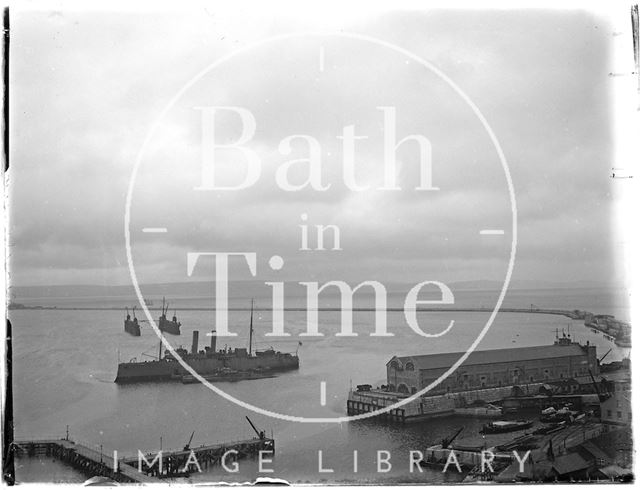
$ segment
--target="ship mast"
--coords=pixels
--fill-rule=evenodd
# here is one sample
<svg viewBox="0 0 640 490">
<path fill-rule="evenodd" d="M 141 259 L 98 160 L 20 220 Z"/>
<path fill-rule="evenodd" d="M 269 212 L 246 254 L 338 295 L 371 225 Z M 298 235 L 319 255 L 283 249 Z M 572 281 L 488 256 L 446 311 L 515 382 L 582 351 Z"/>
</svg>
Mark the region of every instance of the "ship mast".
<svg viewBox="0 0 640 490">
<path fill-rule="evenodd" d="M 252 350 L 252 346 L 253 326 L 253 304 L 254 300 L 252 298 L 251 305 L 251 313 L 250 322 L 249 343 L 249 356 L 251 356 Z"/>
</svg>

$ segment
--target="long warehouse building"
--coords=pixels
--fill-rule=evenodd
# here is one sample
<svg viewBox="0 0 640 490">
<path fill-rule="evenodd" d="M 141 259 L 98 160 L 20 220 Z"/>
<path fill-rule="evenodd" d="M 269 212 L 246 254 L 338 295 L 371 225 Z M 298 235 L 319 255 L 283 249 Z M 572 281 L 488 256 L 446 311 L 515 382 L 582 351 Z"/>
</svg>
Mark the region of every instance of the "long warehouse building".
<svg viewBox="0 0 640 490">
<path fill-rule="evenodd" d="M 474 351 L 457 370 L 434 389 L 429 391 L 429 395 L 434 395 L 479 389 L 547 382 L 588 376 L 590 371 L 594 376 L 598 374 L 598 365 L 595 345 L 584 345 L 574 342 L 567 336 L 562 336 L 553 345 L 478 351 Z M 393 357 L 387 364 L 387 391 L 411 394 L 429 385 L 449 369 L 464 353 L 450 353 Z"/>
</svg>

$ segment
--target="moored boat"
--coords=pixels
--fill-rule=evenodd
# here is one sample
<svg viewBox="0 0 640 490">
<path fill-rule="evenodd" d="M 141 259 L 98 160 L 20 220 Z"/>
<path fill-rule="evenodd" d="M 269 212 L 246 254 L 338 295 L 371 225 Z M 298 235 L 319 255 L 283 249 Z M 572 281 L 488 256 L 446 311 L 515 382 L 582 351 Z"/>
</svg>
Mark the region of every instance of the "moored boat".
<svg viewBox="0 0 640 490">
<path fill-rule="evenodd" d="M 128 306 L 126 309 L 126 317 L 124 321 L 124 331 L 134 336 L 141 336 L 140 326 L 138 321 L 135 315 L 135 305 L 133 308 L 133 319 L 131 319 L 131 315 L 129 313 Z"/>
<path fill-rule="evenodd" d="M 560 422 L 570 422 L 576 419 L 580 414 L 580 412 L 571 410 L 566 407 L 560 408 L 562 409 L 552 411 L 546 410 L 541 413 L 540 421 L 544 423 L 552 423 L 552 424 Z"/>
<path fill-rule="evenodd" d="M 485 434 L 489 434 L 509 432 L 526 429 L 531 427 L 533 425 L 533 421 L 529 420 L 522 420 L 508 421 L 502 420 L 489 423 L 484 425 L 480 432 L 480 433 Z"/>
<path fill-rule="evenodd" d="M 167 303 L 165 304 L 165 298 L 163 297 L 162 313 L 159 319 L 158 327 L 160 331 L 175 335 L 180 335 L 180 329 L 181 323 L 177 319 L 175 312 L 171 321 L 167 320 L 167 312 L 169 308 L 169 304 Z"/>
</svg>

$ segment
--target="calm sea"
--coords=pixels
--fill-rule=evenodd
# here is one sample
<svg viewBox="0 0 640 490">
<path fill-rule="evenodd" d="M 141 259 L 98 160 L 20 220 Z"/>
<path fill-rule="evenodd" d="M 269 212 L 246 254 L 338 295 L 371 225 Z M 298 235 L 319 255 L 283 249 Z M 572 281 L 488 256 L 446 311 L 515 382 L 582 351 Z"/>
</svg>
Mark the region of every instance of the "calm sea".
<svg viewBox="0 0 640 490">
<path fill-rule="evenodd" d="M 464 435 L 476 432 L 484 421 L 452 417 L 402 426 L 363 421 L 340 423 L 299 423 L 280 420 L 236 405 L 199 384 L 158 383 L 121 386 L 114 383 L 118 360 L 148 359 L 158 353 L 158 339 L 148 324 L 143 323 L 142 337 L 134 338 L 124 332 L 122 311 L 12 310 L 9 315 L 13 326 L 13 366 L 15 435 L 16 439 L 62 437 L 68 424 L 71 438 L 109 453 L 134 454 L 136 450 L 153 451 L 184 446 L 195 430 L 192 446 L 250 438 L 254 434 L 244 415 L 277 439 L 272 474 L 259 474 L 256 460 L 242 460 L 239 473 L 230 474 L 217 467 L 191 477 L 191 481 L 248 481 L 260 476 L 275 477 L 294 482 L 387 483 L 410 482 L 440 482 L 457 477 L 430 470 L 420 473 L 409 473 L 409 451 L 423 449 L 464 425 Z M 388 312 L 388 327 L 394 337 L 372 337 L 374 313 L 354 312 L 354 330 L 359 337 L 338 337 L 340 312 L 320 312 L 320 330 L 325 337 L 299 337 L 306 327 L 306 312 L 285 312 L 285 326 L 291 337 L 280 339 L 265 337 L 272 323 L 269 311 L 259 310 L 254 316 L 255 340 L 258 350 L 271 346 L 280 351 L 298 352 L 301 360 L 300 370 L 273 378 L 216 385 L 242 401 L 273 412 L 302 417 L 344 417 L 349 387 L 360 383 L 383 384 L 385 376 L 385 363 L 394 355 L 465 351 L 486 323 L 489 314 L 467 313 L 419 313 L 420 324 L 425 331 L 438 332 L 454 318 L 454 328 L 441 338 L 421 338 L 408 327 L 401 312 Z M 576 341 L 596 343 L 600 355 L 613 348 L 606 360 L 618 360 L 629 354 L 583 326 L 581 322 L 558 316 L 500 313 L 479 347 L 483 349 L 552 344 L 556 329 L 569 330 Z M 510 290 L 503 306 L 578 309 L 611 314 L 622 320 L 629 320 L 628 299 L 625 291 L 614 289 L 561 289 L 553 290 Z M 208 298 L 173 297 L 183 334 L 169 339 L 174 346 L 190 347 L 192 330 L 200 330 L 200 348 L 209 340 L 203 334 L 213 328 L 213 311 L 181 311 L 179 307 L 211 305 Z M 16 472 L 18 481 L 83 481 L 84 477 L 52 461 L 17 460 Z M 237 337 L 218 340 L 218 346 L 247 347 L 249 311 L 234 311 L 230 313 L 231 330 L 238 333 Z M 133 303 L 133 298 L 49 298 L 45 303 L 63 306 L 122 306 Z M 469 291 L 456 294 L 456 306 L 490 306 L 496 292 Z M 390 451 L 392 468 L 388 473 L 377 473 L 376 451 Z M 318 473 L 318 451 L 323 453 L 323 467 L 335 470 L 331 473 Z M 320 382 L 326 382 L 326 404 L 320 402 Z M 358 472 L 353 472 L 353 452 L 358 450 Z M 256 306 L 268 308 L 268 299 L 257 298 Z M 401 298 L 392 298 L 389 304 L 401 304 Z M 246 297 L 237 301 L 246 305 Z"/>
</svg>

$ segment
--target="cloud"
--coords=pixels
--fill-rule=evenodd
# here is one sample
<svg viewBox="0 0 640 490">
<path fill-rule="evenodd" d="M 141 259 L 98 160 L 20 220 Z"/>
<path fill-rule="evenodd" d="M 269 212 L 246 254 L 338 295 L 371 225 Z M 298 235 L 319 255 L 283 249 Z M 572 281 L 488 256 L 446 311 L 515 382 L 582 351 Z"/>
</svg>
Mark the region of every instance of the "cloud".
<svg viewBox="0 0 640 490">
<path fill-rule="evenodd" d="M 128 282 L 123 229 L 125 198 L 134 163 L 148 130 L 171 97 L 198 72 L 225 54 L 271 35 L 312 29 L 345 29 L 380 38 L 414 52 L 444 72 L 474 101 L 497 135 L 509 163 L 519 210 L 519 248 L 516 279 L 600 279 L 618 258 L 608 237 L 616 203 L 608 176 L 613 145 L 609 115 L 611 96 L 607 81 L 611 37 L 604 20 L 581 11 L 445 11 L 376 13 L 365 18 L 287 17 L 278 20 L 257 14 L 222 11 L 208 15 L 18 12 L 13 21 L 11 81 L 10 265 L 14 284 L 47 283 Z M 264 264 L 271 255 L 280 254 L 287 260 L 282 275 L 301 281 L 307 276 L 361 280 L 371 276 L 410 281 L 434 274 L 443 280 L 500 279 L 506 271 L 511 227 L 506 179 L 495 150 L 476 116 L 448 85 L 418 63 L 391 50 L 359 40 L 319 36 L 271 43 L 247 52 L 202 77 L 162 120 L 139 169 L 132 204 L 133 251 L 141 282 L 185 280 L 185 255 L 192 250 L 256 251 Z M 237 192 L 194 192 L 201 178 L 201 114 L 194 107 L 204 105 L 244 106 L 253 112 L 258 126 L 250 145 L 262 161 L 260 181 L 249 190 Z M 415 192 L 420 173 L 416 143 L 405 143 L 398 152 L 398 180 L 403 192 L 376 191 L 383 179 L 383 105 L 396 107 L 398 140 L 409 134 L 426 134 L 433 146 L 433 180 L 439 191 Z M 285 193 L 275 185 L 275 170 L 291 159 L 304 158 L 307 146 L 297 139 L 289 156 L 277 151 L 283 138 L 296 134 L 312 134 L 321 144 L 323 182 L 332 183 L 328 192 Z M 337 224 L 341 229 L 342 252 L 303 253 L 299 250 L 302 213 L 309 215 L 308 225 Z M 356 181 L 373 189 L 354 193 L 343 184 L 341 128 L 353 124 L 364 139 L 356 142 Z M 224 179 L 242 178 L 245 158 L 236 150 L 219 157 L 218 175 Z M 216 127 L 218 141 L 234 141 L 242 130 L 231 115 Z M 505 237 L 480 237 L 479 229 L 505 228 Z M 295 164 L 292 180 L 299 183 L 306 178 L 304 164 Z M 142 234 L 142 227 L 167 226 L 167 235 Z"/>
</svg>

